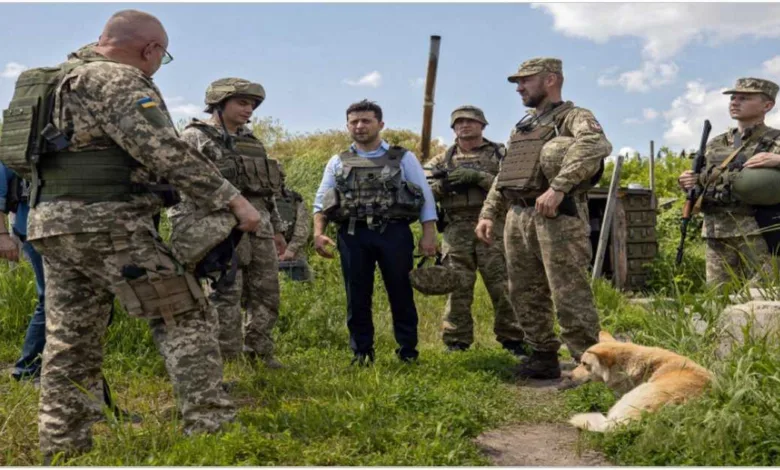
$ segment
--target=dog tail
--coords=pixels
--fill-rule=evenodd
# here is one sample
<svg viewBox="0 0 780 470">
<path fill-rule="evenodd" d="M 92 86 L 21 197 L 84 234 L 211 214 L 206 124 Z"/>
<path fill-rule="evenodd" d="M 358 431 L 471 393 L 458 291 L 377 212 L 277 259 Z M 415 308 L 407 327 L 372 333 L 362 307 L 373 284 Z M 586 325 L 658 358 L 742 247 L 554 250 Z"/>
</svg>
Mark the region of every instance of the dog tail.
<svg viewBox="0 0 780 470">
<path fill-rule="evenodd" d="M 613 423 L 608 420 L 607 417 L 600 413 L 581 413 L 573 416 L 569 421 L 569 423 L 578 428 L 594 432 L 604 432 L 611 428 Z"/>
</svg>

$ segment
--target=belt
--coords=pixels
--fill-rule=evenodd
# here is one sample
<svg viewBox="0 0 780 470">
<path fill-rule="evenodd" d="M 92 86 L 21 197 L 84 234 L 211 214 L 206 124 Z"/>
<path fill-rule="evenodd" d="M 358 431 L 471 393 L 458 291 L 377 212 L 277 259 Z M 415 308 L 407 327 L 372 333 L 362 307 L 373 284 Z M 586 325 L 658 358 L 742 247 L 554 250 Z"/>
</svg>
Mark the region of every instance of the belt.
<svg viewBox="0 0 780 470">
<path fill-rule="evenodd" d="M 576 201 L 583 202 L 587 200 L 583 195 L 571 196 L 573 195 L 566 194 L 558 207 L 558 213 L 560 214 L 574 217 L 578 217 L 578 213 L 576 205 Z M 538 197 L 508 197 L 509 201 L 514 205 L 526 208 L 534 208 Z"/>
</svg>

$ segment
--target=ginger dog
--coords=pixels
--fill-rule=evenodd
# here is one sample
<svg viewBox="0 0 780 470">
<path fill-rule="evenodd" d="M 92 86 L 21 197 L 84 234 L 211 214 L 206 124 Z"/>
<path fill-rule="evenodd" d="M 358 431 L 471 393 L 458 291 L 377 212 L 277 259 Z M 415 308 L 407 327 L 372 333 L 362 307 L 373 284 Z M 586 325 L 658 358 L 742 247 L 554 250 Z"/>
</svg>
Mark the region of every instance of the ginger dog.
<svg viewBox="0 0 780 470">
<path fill-rule="evenodd" d="M 609 333 L 602 331 L 599 336 L 599 343 L 589 347 L 582 356 L 580 365 L 571 372 L 571 379 L 578 384 L 590 381 L 602 381 L 611 389 L 625 394 L 609 411 L 607 417 L 600 413 L 584 413 L 573 416 L 568 422 L 581 429 L 597 432 L 606 432 L 618 426 L 640 418 L 642 412 L 652 412 L 668 403 L 681 403 L 693 397 L 699 396 L 711 381 L 712 376 L 710 372 L 690 359 L 667 350 L 628 343 L 617 342 Z"/>
</svg>

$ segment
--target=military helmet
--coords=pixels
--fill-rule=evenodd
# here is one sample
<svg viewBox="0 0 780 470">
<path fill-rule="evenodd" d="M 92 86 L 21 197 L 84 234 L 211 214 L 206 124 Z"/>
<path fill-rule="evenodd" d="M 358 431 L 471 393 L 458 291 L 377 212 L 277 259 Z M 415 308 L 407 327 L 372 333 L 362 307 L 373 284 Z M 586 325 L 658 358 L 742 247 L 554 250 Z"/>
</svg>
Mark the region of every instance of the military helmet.
<svg viewBox="0 0 780 470">
<path fill-rule="evenodd" d="M 193 214 L 172 220 L 172 227 L 170 243 L 171 249 L 176 259 L 185 265 L 193 267 L 205 258 L 212 250 L 230 237 L 238 224 L 237 218 L 229 211 L 225 209 L 211 212 L 205 216 L 198 214 Z"/>
<path fill-rule="evenodd" d="M 475 279 L 474 273 L 457 270 L 441 265 L 441 260 L 440 255 L 437 255 L 435 265 L 431 266 L 423 267 L 425 259 L 418 263 L 417 268 L 409 273 L 410 281 L 413 288 L 426 295 L 445 295 L 460 289 L 470 288 L 471 284 Z"/>
<path fill-rule="evenodd" d="M 732 192 L 741 202 L 751 205 L 766 206 L 771 205 L 780 204 L 780 193 L 777 189 L 780 185 L 780 169 L 774 168 L 743 168 L 734 178 L 732 186 Z"/>
<path fill-rule="evenodd" d="M 486 119 L 483 111 L 479 108 L 474 106 L 469 105 L 465 105 L 457 108 L 451 113 L 451 121 L 450 125 L 453 129 L 456 120 L 460 118 L 465 118 L 474 120 L 480 122 L 485 126 L 489 124 Z"/>
<path fill-rule="evenodd" d="M 208 87 L 205 94 L 205 103 L 207 106 L 205 110 L 208 113 L 213 112 L 215 106 L 227 99 L 234 96 L 247 96 L 257 100 L 257 107 L 265 98 L 266 94 L 264 88 L 258 83 L 254 83 L 244 79 L 238 78 L 222 78 L 211 83 Z"/>
</svg>

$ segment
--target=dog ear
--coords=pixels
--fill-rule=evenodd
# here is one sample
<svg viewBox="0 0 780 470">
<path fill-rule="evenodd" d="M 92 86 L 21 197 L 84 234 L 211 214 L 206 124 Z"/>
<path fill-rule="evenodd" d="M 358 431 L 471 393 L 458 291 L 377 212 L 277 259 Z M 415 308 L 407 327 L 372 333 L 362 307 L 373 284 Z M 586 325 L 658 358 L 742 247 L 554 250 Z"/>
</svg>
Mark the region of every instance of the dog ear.
<svg viewBox="0 0 780 470">
<path fill-rule="evenodd" d="M 592 347 L 587 350 L 587 353 L 594 355 L 598 359 L 599 365 L 605 368 L 611 368 L 615 363 L 615 359 L 614 355 L 611 350 L 607 348 L 596 347 Z"/>
<path fill-rule="evenodd" d="M 599 334 L 599 342 L 613 342 L 617 341 L 609 332 L 602 330 Z"/>
</svg>

